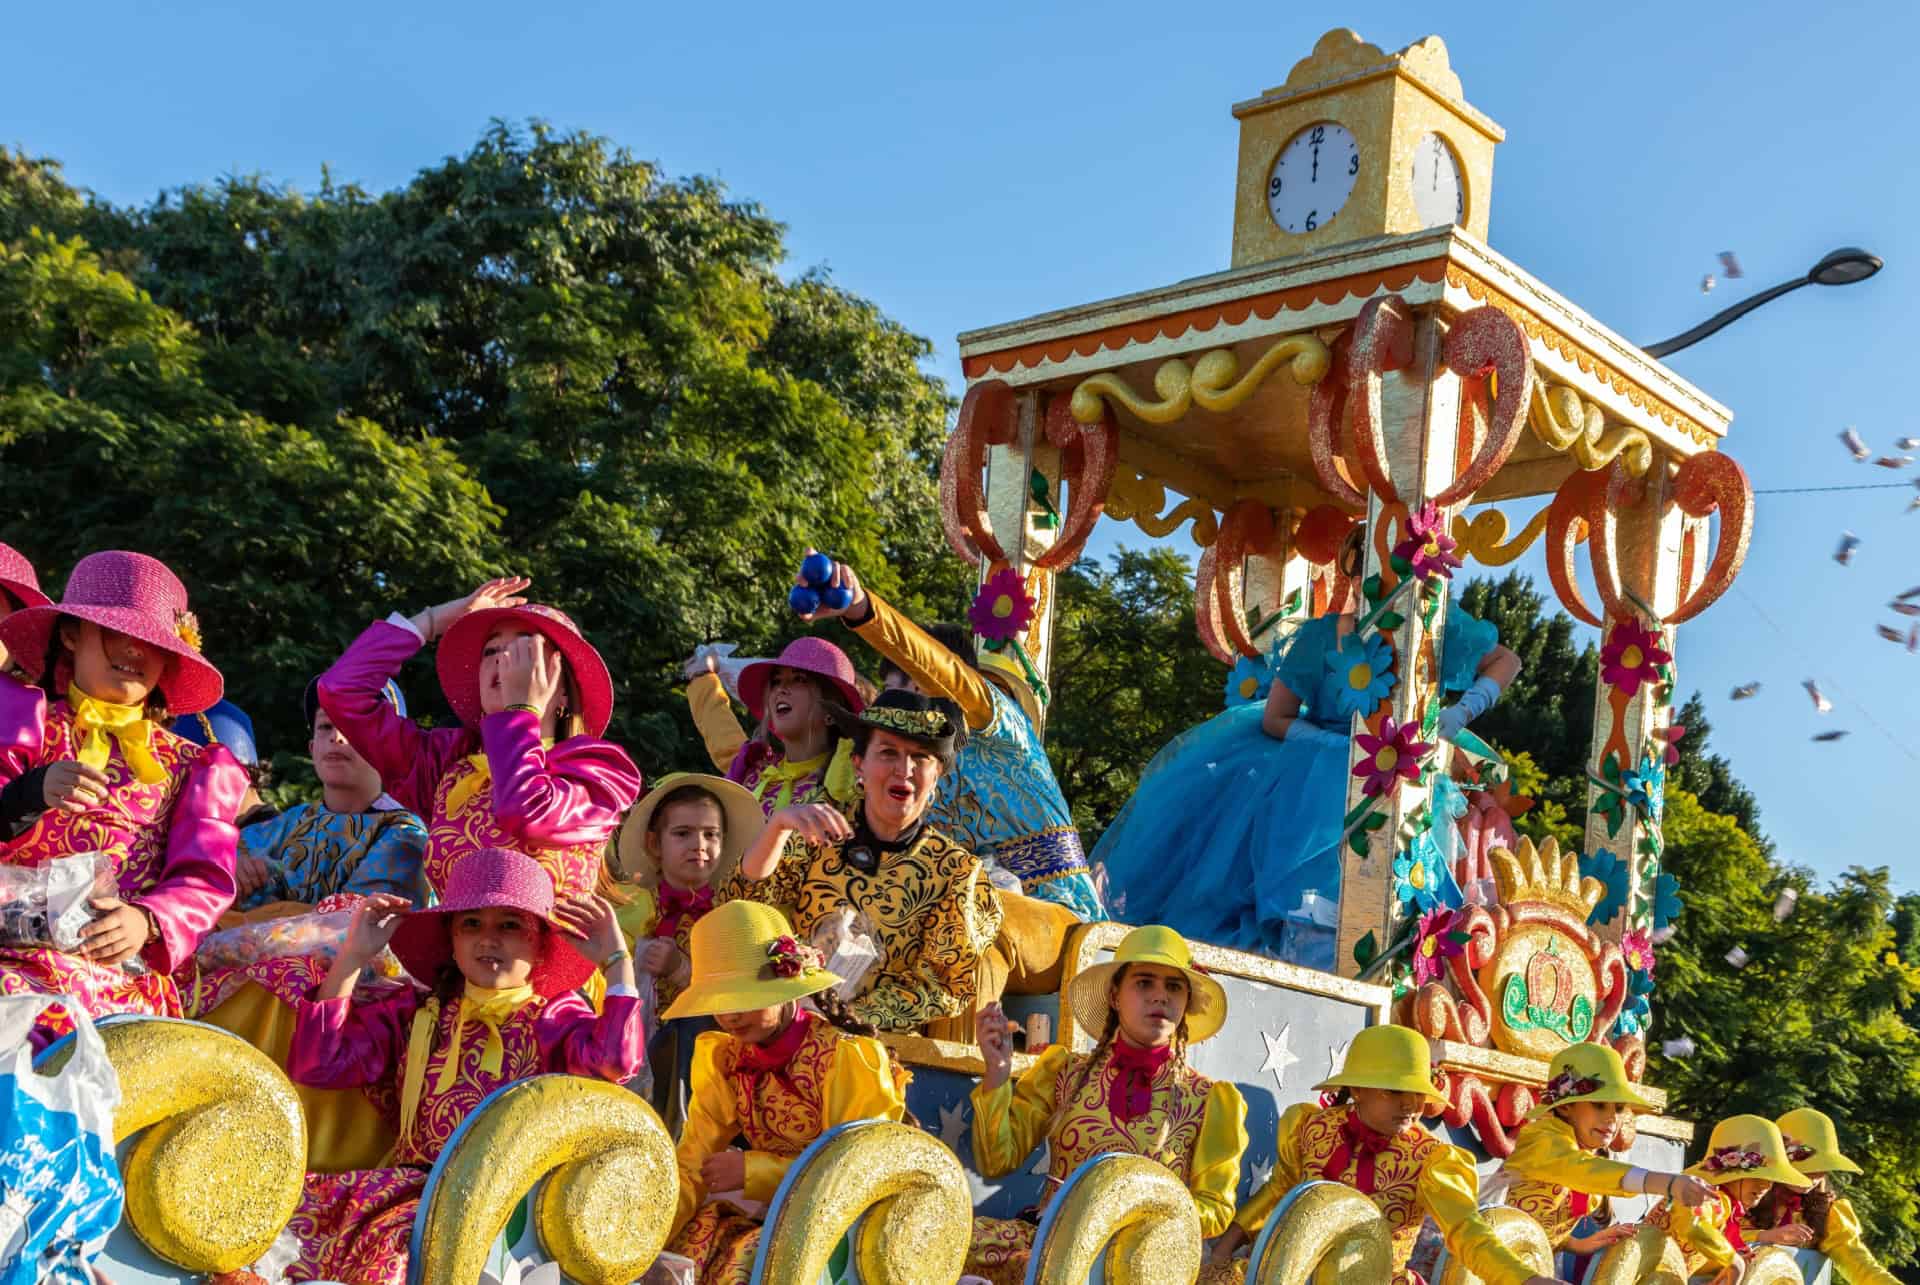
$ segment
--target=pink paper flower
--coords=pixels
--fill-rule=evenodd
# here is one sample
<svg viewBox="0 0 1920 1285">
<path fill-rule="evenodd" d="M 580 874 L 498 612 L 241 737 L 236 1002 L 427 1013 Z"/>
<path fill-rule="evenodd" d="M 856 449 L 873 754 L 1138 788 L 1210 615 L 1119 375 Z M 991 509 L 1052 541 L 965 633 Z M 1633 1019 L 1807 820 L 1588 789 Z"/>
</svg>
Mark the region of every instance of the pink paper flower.
<svg viewBox="0 0 1920 1285">
<path fill-rule="evenodd" d="M 1400 780 L 1417 781 L 1421 771 L 1421 759 L 1432 749 L 1432 745 L 1416 740 L 1419 727 L 1417 719 L 1398 725 L 1390 715 L 1384 715 L 1379 736 L 1363 732 L 1354 738 L 1365 756 L 1352 770 L 1352 775 L 1363 778 L 1363 794 L 1374 796 L 1383 794 Z"/>
<path fill-rule="evenodd" d="M 1456 542 L 1447 534 L 1445 521 L 1433 501 L 1428 501 L 1417 511 L 1409 513 L 1407 524 L 1408 536 L 1392 549 L 1393 555 L 1406 561 L 1410 566 L 1412 574 L 1423 580 L 1450 579 L 1454 570 L 1462 565 L 1461 559 L 1455 555 Z"/>
<path fill-rule="evenodd" d="M 1657 735 L 1667 743 L 1664 753 L 1665 763 L 1669 766 L 1677 765 L 1681 759 L 1678 743 L 1688 731 L 1684 725 L 1673 724 Z"/>
<path fill-rule="evenodd" d="M 1655 953 L 1648 929 L 1635 929 L 1624 934 L 1620 944 L 1627 968 L 1652 976 L 1655 964 Z"/>
<path fill-rule="evenodd" d="M 989 577 L 978 593 L 969 610 L 969 618 L 977 636 L 990 641 L 1000 641 L 1014 638 L 1025 630 L 1031 622 L 1035 604 L 1022 577 L 1011 568 L 1003 568 Z"/>
<path fill-rule="evenodd" d="M 1633 619 L 1623 619 L 1617 622 L 1605 641 L 1601 657 L 1603 681 L 1629 696 L 1636 694 L 1642 684 L 1657 681 L 1659 667 L 1671 661 L 1671 653 L 1660 647 L 1658 635 Z"/>
<path fill-rule="evenodd" d="M 1441 978 L 1445 970 L 1445 959 L 1460 955 L 1463 948 L 1453 932 L 1455 912 L 1447 907 L 1426 913 L 1420 918 L 1413 954 L 1412 969 L 1415 985 L 1422 985 Z"/>
</svg>

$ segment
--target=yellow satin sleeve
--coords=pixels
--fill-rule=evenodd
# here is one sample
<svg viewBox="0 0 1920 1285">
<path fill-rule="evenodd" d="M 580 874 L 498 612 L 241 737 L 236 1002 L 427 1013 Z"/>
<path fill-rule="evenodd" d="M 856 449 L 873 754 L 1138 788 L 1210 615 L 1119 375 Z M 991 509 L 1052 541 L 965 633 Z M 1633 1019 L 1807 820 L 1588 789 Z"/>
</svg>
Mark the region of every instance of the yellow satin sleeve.
<svg viewBox="0 0 1920 1285">
<path fill-rule="evenodd" d="M 978 731 L 990 725 L 997 713 L 985 680 L 976 669 L 869 590 L 870 618 L 853 630 L 882 655 L 899 666 L 928 694 L 947 696 L 960 706 L 970 730 Z"/>
<path fill-rule="evenodd" d="M 686 693 L 693 721 L 702 738 L 710 758 L 717 770 L 724 774 L 730 767 L 736 754 L 748 737 L 734 713 L 723 683 L 717 674 L 705 673 L 697 676 L 688 683 Z"/>
<path fill-rule="evenodd" d="M 984 1177 L 997 1178 L 1012 1172 L 1038 1145 L 1054 1109 L 1054 1096 L 1058 1079 L 1068 1066 L 1071 1055 L 1066 1044 L 1051 1044 L 1024 1074 L 991 1090 L 977 1084 L 971 1095 L 973 1108 L 972 1141 L 975 1166 Z"/>
<path fill-rule="evenodd" d="M 1670 1201 L 1670 1219 L 1671 1235 L 1691 1254 L 1717 1268 L 1731 1267 L 1737 1254 L 1723 1232 L 1732 1215 L 1731 1201 L 1716 1189 L 1715 1198 L 1696 1209 L 1690 1209 L 1681 1202 Z"/>
<path fill-rule="evenodd" d="M 1499 1241 L 1495 1232 L 1478 1210 L 1478 1175 L 1468 1155 L 1457 1147 L 1445 1145 L 1432 1149 L 1417 1184 L 1418 1199 L 1440 1229 L 1453 1256 L 1489 1285 L 1523 1285 L 1536 1274 L 1514 1253 Z"/>
<path fill-rule="evenodd" d="M 614 885 L 617 891 L 628 900 L 615 906 L 615 916 L 630 950 L 637 953 L 638 943 L 651 937 L 659 918 L 655 889 L 625 882 Z"/>
<path fill-rule="evenodd" d="M 1249 1140 L 1245 1122 L 1248 1108 L 1235 1084 L 1222 1080 L 1214 1082 L 1209 1092 L 1199 1134 L 1195 1142 L 1188 1185 L 1199 1212 L 1202 1236 L 1209 1238 L 1222 1234 L 1232 1221 L 1243 1156 Z"/>
<path fill-rule="evenodd" d="M 848 1036 L 838 1040 L 822 1106 L 821 1131 L 852 1121 L 876 1118 L 897 1122 L 904 1118 L 906 1077 L 896 1079 L 884 1045 L 878 1039 Z M 762 1203 L 771 1201 L 782 1179 L 796 1157 L 751 1150 L 746 1153 L 745 1196 Z"/>
<path fill-rule="evenodd" d="M 1828 1218 L 1826 1237 L 1817 1248 L 1831 1260 L 1839 1275 L 1850 1285 L 1899 1285 L 1898 1279 L 1879 1263 L 1864 1243 L 1861 1223 L 1849 1201 L 1843 1198 L 1834 1199 Z"/>
<path fill-rule="evenodd" d="M 740 1129 L 732 1083 L 718 1071 L 718 1059 L 733 1038 L 720 1031 L 702 1033 L 696 1041 L 690 1068 L 690 1100 L 676 1156 L 679 1179 L 678 1199 L 671 1234 L 676 1235 L 704 1202 L 707 1194 L 701 1170 L 707 1158 L 727 1148 Z"/>
<path fill-rule="evenodd" d="M 1277 1128 L 1275 1165 L 1266 1183 L 1247 1202 L 1232 1220 L 1251 1236 L 1257 1234 L 1284 1195 L 1303 1180 L 1299 1141 L 1303 1124 L 1322 1108 L 1312 1103 L 1301 1103 L 1289 1108 L 1282 1116 Z"/>
<path fill-rule="evenodd" d="M 1626 1196 L 1634 1194 L 1622 1185 L 1633 1166 L 1592 1154 L 1579 1146 L 1571 1124 L 1552 1114 L 1524 1125 L 1516 1138 L 1514 1148 L 1503 1167 L 1518 1177 L 1551 1183 L 1592 1196 Z"/>
</svg>

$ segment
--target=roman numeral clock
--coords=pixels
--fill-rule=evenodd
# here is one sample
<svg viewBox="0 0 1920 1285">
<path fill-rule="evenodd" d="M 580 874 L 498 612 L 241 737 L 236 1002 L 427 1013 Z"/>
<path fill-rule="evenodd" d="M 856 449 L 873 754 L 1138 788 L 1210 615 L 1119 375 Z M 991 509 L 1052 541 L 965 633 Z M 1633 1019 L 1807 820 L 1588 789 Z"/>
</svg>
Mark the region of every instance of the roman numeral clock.
<svg viewBox="0 0 1920 1285">
<path fill-rule="evenodd" d="M 1267 261 L 1349 241 L 1455 223 L 1485 241 L 1494 147 L 1505 136 L 1499 126 L 1467 104 L 1443 43 L 1432 37 L 1391 55 L 1341 28 L 1321 37 L 1312 54 L 1294 67 L 1285 84 L 1233 108 L 1241 126 L 1233 258 L 1235 267 Z"/>
</svg>

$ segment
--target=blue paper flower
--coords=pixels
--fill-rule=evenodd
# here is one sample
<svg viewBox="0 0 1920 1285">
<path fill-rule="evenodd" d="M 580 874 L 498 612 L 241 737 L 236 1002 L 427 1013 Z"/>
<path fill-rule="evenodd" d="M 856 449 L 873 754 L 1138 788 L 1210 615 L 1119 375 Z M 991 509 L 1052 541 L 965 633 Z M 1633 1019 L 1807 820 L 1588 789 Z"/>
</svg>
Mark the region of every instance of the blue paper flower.
<svg viewBox="0 0 1920 1285">
<path fill-rule="evenodd" d="M 1657 823 L 1662 819 L 1664 808 L 1665 762 L 1650 755 L 1643 755 L 1638 766 L 1624 774 L 1620 785 L 1629 802 L 1643 817 L 1650 818 Z"/>
<path fill-rule="evenodd" d="M 1229 708 L 1265 700 L 1274 680 L 1274 670 L 1267 656 L 1256 659 L 1243 656 L 1239 656 L 1225 683 L 1225 705 Z"/>
<path fill-rule="evenodd" d="M 1639 1033 L 1647 1028 L 1650 1022 L 1651 1010 L 1650 1001 L 1643 995 L 1634 995 L 1626 1001 L 1613 1029 L 1613 1035 L 1627 1035 Z"/>
<path fill-rule="evenodd" d="M 1435 909 L 1442 905 L 1443 876 L 1436 863 L 1431 845 L 1416 842 L 1395 859 L 1392 866 L 1395 895 L 1401 903 L 1421 913 Z"/>
<path fill-rule="evenodd" d="M 1336 708 L 1341 715 L 1368 714 L 1392 691 L 1396 684 L 1391 646 L 1378 633 L 1362 638 L 1352 635 L 1343 640 L 1330 665 L 1336 677 L 1334 684 Z"/>
<path fill-rule="evenodd" d="M 1660 872 L 1653 880 L 1651 898 L 1655 931 L 1662 931 L 1675 922 L 1685 905 L 1678 894 L 1678 882 L 1676 877 Z"/>
<path fill-rule="evenodd" d="M 1605 886 L 1606 894 L 1589 915 L 1589 924 L 1601 924 L 1610 920 L 1628 903 L 1630 868 L 1626 862 L 1605 848 L 1595 851 L 1591 856 L 1581 855 L 1579 862 L 1582 876 L 1597 879 Z"/>
</svg>

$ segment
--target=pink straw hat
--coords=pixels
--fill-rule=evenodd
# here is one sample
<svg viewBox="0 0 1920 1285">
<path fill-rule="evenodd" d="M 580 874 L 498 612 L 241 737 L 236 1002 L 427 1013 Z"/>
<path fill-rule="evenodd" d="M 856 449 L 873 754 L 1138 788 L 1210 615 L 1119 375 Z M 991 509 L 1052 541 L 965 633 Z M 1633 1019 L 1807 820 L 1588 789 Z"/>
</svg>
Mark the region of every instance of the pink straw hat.
<svg viewBox="0 0 1920 1285">
<path fill-rule="evenodd" d="M 433 907 L 408 913 L 390 941 L 392 951 L 415 980 L 430 986 L 453 957 L 449 915 L 481 909 L 514 909 L 539 918 L 547 927 L 543 957 L 534 965 L 528 984 L 541 996 L 549 998 L 579 989 L 593 974 L 597 966 L 580 953 L 569 936 L 553 923 L 554 889 L 550 875 L 536 860 L 520 852 L 487 847 L 460 859 L 449 873 L 443 900 Z"/>
<path fill-rule="evenodd" d="M 572 712 L 580 714 L 592 736 L 602 735 L 610 721 L 613 701 L 610 674 L 600 654 L 586 641 L 571 618 L 555 608 L 537 603 L 514 607 L 486 608 L 463 615 L 444 633 L 437 650 L 436 665 L 443 690 L 453 710 L 465 725 L 476 729 L 482 717 L 479 682 L 480 663 L 489 635 L 506 624 L 514 624 L 539 633 L 558 648 L 580 693 L 583 708 Z"/>
<path fill-rule="evenodd" d="M 803 671 L 825 679 L 841 694 L 845 707 L 858 714 L 865 706 L 856 682 L 856 673 L 849 659 L 836 645 L 823 639 L 808 636 L 794 639 L 776 659 L 757 661 L 743 668 L 738 679 L 738 691 L 742 701 L 756 720 L 764 720 L 764 694 L 773 670 L 783 667 Z"/>
<path fill-rule="evenodd" d="M 218 670 L 201 655 L 198 621 L 189 609 L 184 585 L 164 564 L 149 556 L 129 551 L 105 551 L 86 556 L 73 568 L 58 604 L 30 606 L 0 621 L 0 642 L 29 677 L 39 680 L 57 620 L 69 616 L 124 634 L 175 658 L 159 684 L 171 714 L 195 714 L 216 704 L 223 696 L 224 682 Z"/>
<path fill-rule="evenodd" d="M 0 590 L 8 593 L 24 608 L 50 605 L 50 599 L 41 591 L 35 570 L 26 558 L 8 545 L 0 542 Z"/>
</svg>

